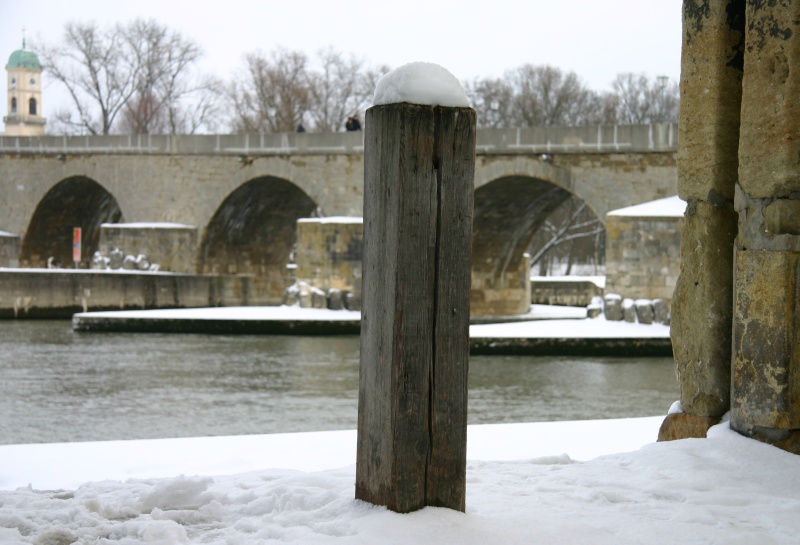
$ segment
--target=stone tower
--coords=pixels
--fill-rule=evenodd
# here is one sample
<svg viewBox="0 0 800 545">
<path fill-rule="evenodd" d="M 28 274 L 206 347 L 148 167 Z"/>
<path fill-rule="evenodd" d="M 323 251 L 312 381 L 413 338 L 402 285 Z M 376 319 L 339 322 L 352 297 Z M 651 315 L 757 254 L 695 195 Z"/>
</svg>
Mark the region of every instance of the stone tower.
<svg viewBox="0 0 800 545">
<path fill-rule="evenodd" d="M 23 39 L 22 49 L 14 51 L 9 58 L 6 68 L 8 81 L 8 93 L 7 114 L 3 119 L 6 136 L 37 136 L 44 135 L 45 120 L 42 116 L 42 84 L 41 77 L 42 69 L 37 55 L 33 52 L 25 49 L 25 40 Z"/>
</svg>

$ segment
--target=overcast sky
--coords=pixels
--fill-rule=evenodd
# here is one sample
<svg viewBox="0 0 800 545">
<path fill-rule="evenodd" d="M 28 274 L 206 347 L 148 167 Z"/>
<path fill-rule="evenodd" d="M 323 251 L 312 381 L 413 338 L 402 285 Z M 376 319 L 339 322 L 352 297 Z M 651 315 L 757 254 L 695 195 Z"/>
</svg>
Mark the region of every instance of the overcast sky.
<svg viewBox="0 0 800 545">
<path fill-rule="evenodd" d="M 4 67 L 9 55 L 21 46 L 23 27 L 29 40 L 60 41 L 66 21 L 95 21 L 103 26 L 140 17 L 153 18 L 199 43 L 205 54 L 200 68 L 229 80 L 234 77 L 245 53 L 258 50 L 269 51 L 279 46 L 313 55 L 327 45 L 345 53 L 354 53 L 374 65 L 384 64 L 393 68 L 412 61 L 427 61 L 441 64 L 462 81 L 478 77 L 496 77 L 523 64 L 545 64 L 576 72 L 593 90 L 607 90 L 617 73 L 642 72 L 649 76 L 666 75 L 674 82 L 680 76 L 681 0 L 405 0 L 398 2 L 375 0 L 226 0 L 219 2 L 172 0 L 0 0 L 0 53 Z M 43 115 L 67 105 L 44 75 Z M 7 116 L 7 85 L 1 85 L 2 113 Z"/>
</svg>

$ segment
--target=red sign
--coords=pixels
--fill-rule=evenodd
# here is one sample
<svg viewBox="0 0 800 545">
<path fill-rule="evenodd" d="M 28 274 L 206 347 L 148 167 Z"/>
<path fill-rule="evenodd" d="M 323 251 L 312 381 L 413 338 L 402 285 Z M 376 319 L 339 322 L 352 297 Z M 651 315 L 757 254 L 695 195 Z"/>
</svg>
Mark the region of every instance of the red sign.
<svg viewBox="0 0 800 545">
<path fill-rule="evenodd" d="M 76 226 L 73 230 L 73 260 L 77 265 L 81 260 L 81 228 Z"/>
</svg>

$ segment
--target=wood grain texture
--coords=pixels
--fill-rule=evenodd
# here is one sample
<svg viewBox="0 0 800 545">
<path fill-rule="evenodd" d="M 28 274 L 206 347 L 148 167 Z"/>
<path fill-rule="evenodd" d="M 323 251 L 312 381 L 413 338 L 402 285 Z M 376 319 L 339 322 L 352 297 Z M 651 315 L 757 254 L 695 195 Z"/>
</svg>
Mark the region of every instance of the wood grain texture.
<svg viewBox="0 0 800 545">
<path fill-rule="evenodd" d="M 370 108 L 366 115 L 365 156 L 363 288 L 356 489 L 356 497 L 403 513 L 434 504 L 464 510 L 466 447 L 466 419 L 471 226 L 475 139 L 475 112 L 470 109 L 395 104 Z"/>
<path fill-rule="evenodd" d="M 434 321 L 434 349 L 431 392 L 431 456 L 428 469 L 426 505 L 442 506 L 460 510 L 465 510 L 466 467 L 467 383 L 468 372 L 471 259 L 475 138 L 476 117 L 473 109 L 436 108 L 436 150 L 439 212 L 438 216 L 436 302 Z"/>
</svg>

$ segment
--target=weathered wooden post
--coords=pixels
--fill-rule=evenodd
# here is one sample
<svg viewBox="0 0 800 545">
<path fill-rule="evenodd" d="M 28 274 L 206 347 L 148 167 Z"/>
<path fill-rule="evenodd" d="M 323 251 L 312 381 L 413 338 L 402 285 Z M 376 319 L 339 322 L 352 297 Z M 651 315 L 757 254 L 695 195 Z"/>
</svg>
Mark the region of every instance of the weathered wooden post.
<svg viewBox="0 0 800 545">
<path fill-rule="evenodd" d="M 395 70 L 377 84 L 375 105 L 366 112 L 365 132 L 364 249 L 356 498 L 406 513 L 429 505 L 465 510 L 468 340 L 471 245 L 476 118 L 458 81 L 442 67 L 425 63 L 414 63 Z"/>
</svg>

